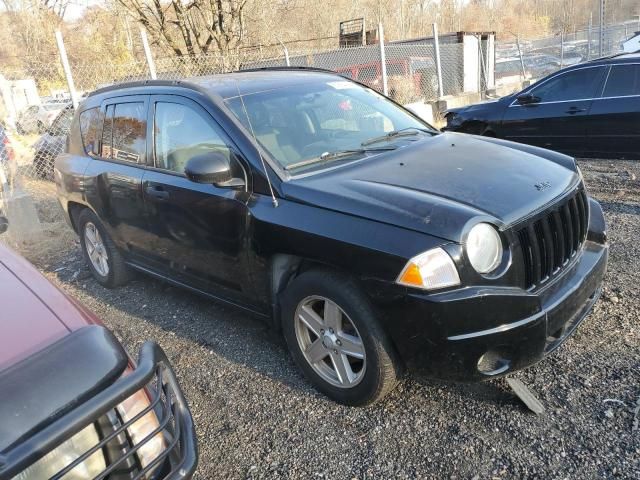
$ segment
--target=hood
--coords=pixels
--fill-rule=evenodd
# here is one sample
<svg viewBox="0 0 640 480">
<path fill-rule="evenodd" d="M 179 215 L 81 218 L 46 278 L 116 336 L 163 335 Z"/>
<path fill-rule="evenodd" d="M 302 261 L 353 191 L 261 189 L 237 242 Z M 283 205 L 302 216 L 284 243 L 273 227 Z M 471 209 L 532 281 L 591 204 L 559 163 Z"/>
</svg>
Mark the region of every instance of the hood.
<svg viewBox="0 0 640 480">
<path fill-rule="evenodd" d="M 0 320 L 0 370 L 22 359 L 52 343 L 74 330 L 95 322 L 84 312 L 80 311 L 70 299 L 50 283 L 30 264 L 7 247 L 0 245 L 0 306 L 2 313 Z"/>
<path fill-rule="evenodd" d="M 449 113 L 459 113 L 466 112 L 481 111 L 488 107 L 492 107 L 494 104 L 508 101 L 513 95 L 507 95 L 499 98 L 487 100 L 480 102 L 464 106 L 451 108 L 446 110 L 445 115 Z"/>
<path fill-rule="evenodd" d="M 418 231 L 459 243 L 465 226 L 471 219 L 483 219 L 504 228 L 548 204 L 580 182 L 572 159 L 562 155 L 509 142 L 492 142 L 480 137 L 453 133 L 444 133 L 415 142 L 405 147 L 361 160 L 342 167 L 292 180 L 283 184 L 283 193 L 290 199 Z M 549 159 L 539 155 L 549 153 Z"/>
</svg>

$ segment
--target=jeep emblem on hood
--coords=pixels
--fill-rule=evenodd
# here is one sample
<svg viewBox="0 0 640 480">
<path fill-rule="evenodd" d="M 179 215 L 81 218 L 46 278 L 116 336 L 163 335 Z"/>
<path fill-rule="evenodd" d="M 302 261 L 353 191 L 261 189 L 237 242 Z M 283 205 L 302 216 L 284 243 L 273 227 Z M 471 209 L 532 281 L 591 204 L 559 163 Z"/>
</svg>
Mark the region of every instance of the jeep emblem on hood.
<svg viewBox="0 0 640 480">
<path fill-rule="evenodd" d="M 545 190 L 551 186 L 551 183 L 548 181 L 544 181 L 534 185 L 537 190 L 540 191 L 541 191 Z"/>
</svg>

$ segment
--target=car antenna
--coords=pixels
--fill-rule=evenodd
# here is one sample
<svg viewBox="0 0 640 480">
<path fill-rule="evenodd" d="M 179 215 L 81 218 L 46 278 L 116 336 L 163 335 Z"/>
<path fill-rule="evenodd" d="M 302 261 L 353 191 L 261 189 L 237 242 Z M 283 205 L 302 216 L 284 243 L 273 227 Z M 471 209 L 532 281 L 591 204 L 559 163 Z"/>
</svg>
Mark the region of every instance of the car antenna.
<svg viewBox="0 0 640 480">
<path fill-rule="evenodd" d="M 272 199 L 272 201 L 274 208 L 278 207 L 278 202 L 275 196 L 274 192 L 269 176 L 265 161 L 263 157 L 249 116 L 246 107 L 242 94 L 240 92 L 237 80 L 235 82 L 236 87 L 242 106 L 245 115 L 250 129 L 251 134 L 257 147 L 258 152 L 266 178 Z"/>
</svg>

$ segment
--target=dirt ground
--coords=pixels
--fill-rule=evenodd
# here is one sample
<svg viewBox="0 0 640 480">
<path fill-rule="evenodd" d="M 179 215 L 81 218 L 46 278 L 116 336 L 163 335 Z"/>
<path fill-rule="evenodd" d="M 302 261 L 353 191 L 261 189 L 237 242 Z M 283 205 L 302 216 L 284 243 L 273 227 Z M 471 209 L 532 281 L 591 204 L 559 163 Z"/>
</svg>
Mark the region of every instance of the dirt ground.
<svg viewBox="0 0 640 480">
<path fill-rule="evenodd" d="M 153 339 L 161 344 L 176 368 L 195 418 L 201 452 L 197 478 L 328 478 L 336 479 L 445 478 L 457 479 L 538 478 L 549 479 L 640 478 L 640 261 L 640 162 L 586 160 L 580 162 L 590 194 L 601 201 L 607 218 L 610 243 L 610 262 L 603 296 L 576 334 L 557 351 L 532 368 L 515 375 L 534 391 L 547 410 L 538 417 L 526 410 L 502 379 L 474 385 L 459 385 L 406 378 L 386 400 L 370 408 L 356 409 L 339 406 L 314 391 L 297 370 L 280 339 L 272 335 L 257 319 L 140 275 L 127 286 L 113 291 L 102 288 L 92 279 L 82 260 L 77 239 L 63 221 L 51 183 L 30 180 L 25 186 L 35 199 L 44 232 L 37 238 L 15 244 L 50 280 L 92 309 L 116 334 L 131 352 L 136 352 L 144 340 Z"/>
</svg>

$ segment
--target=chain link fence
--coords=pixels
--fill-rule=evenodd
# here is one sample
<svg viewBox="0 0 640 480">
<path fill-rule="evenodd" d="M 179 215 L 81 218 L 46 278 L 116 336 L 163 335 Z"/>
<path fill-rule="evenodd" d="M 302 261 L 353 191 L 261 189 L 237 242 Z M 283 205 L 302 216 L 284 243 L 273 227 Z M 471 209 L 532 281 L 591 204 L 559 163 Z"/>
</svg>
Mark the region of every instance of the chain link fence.
<svg viewBox="0 0 640 480">
<path fill-rule="evenodd" d="M 576 32 L 535 40 L 517 40 L 496 44 L 495 57 L 486 37 L 478 36 L 476 44 L 463 43 L 455 36 L 442 36 L 437 48 L 433 37 L 363 46 L 329 49 L 328 45 L 338 46 L 338 38 L 325 39 L 322 49 L 311 49 L 295 44 L 248 48 L 231 55 L 209 55 L 151 59 L 158 79 L 182 79 L 240 70 L 284 66 L 316 67 L 329 70 L 367 85 L 403 104 L 435 100 L 441 97 L 470 91 L 481 92 L 492 86 L 494 69 L 496 85 L 512 81 L 535 80 L 566 66 L 600 56 L 600 31 L 595 27 Z M 66 77 L 59 58 L 52 58 L 52 62 L 13 69 L 5 67 L 0 73 L 0 93 L 2 97 L 0 115 L 3 125 L 0 141 L 0 179 L 7 189 L 22 177 L 52 179 L 55 157 L 63 150 L 74 111 Z M 97 88 L 117 83 L 151 78 L 151 69 L 144 57 L 139 61 L 124 63 L 74 63 L 69 67 L 78 99 Z M 620 52 L 622 43 L 633 33 L 635 24 L 627 23 L 607 27 L 603 32 L 602 55 Z M 478 71 L 470 83 L 469 61 L 472 56 Z"/>
<path fill-rule="evenodd" d="M 522 40 L 514 36 L 513 40 L 503 41 L 497 44 L 495 74 L 497 84 L 502 85 L 520 82 L 524 80 L 534 81 L 544 77 L 562 68 L 597 58 L 622 52 L 623 48 L 622 44 L 633 35 L 638 25 L 638 21 L 629 21 L 624 23 L 605 27 L 601 33 L 599 26 L 588 27 L 579 31 L 568 33 L 559 33 L 550 37 L 532 40 Z M 602 46 L 600 39 L 602 32 Z"/>
<path fill-rule="evenodd" d="M 314 67 L 330 70 L 365 84 L 403 104 L 438 99 L 438 80 L 434 42 L 430 39 L 416 44 L 395 43 L 384 46 L 385 62 L 379 44 L 322 51 L 296 49 L 291 53 L 285 48 L 272 48 L 257 49 L 226 56 L 215 55 L 159 58 L 153 61 L 157 78 L 170 80 L 217 74 L 237 70 L 284 66 Z M 55 158 L 64 148 L 74 110 L 64 70 L 56 58 L 52 63 L 32 65 L 28 68 L 4 69 L 0 80 L 3 109 L 0 113 L 4 127 L 4 158 L 0 162 L 7 186 L 11 186 L 21 177 L 52 179 Z M 151 75 L 147 60 L 126 63 L 72 64 L 70 69 L 77 97 L 81 100 L 84 95 L 98 88 L 117 83 L 150 79 Z M 463 44 L 440 44 L 442 89 L 445 96 L 463 91 Z M 383 65 L 387 70 L 383 76 Z"/>
</svg>

